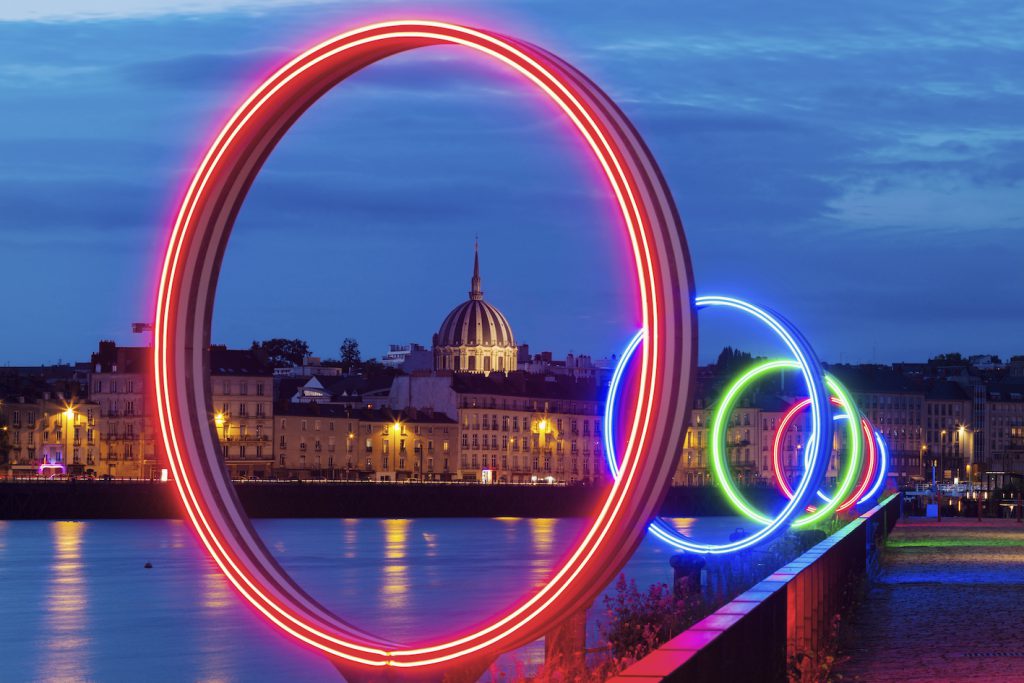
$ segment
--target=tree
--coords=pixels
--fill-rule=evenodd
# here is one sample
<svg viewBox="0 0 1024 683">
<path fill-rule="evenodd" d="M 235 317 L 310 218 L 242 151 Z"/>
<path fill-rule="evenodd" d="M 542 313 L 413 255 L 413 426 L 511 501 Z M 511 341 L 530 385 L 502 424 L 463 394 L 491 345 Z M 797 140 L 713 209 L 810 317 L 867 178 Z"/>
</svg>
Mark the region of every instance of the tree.
<svg viewBox="0 0 1024 683">
<path fill-rule="evenodd" d="M 959 352 L 941 354 L 928 360 L 930 363 L 939 364 L 945 363 L 950 364 L 966 364 L 965 360 Z"/>
<path fill-rule="evenodd" d="M 343 341 L 340 347 L 340 358 L 343 369 L 347 372 L 359 369 L 362 364 L 361 359 L 361 355 L 358 342 L 354 338 L 346 337 Z"/>
<path fill-rule="evenodd" d="M 307 341 L 299 339 L 291 339 L 276 338 L 258 342 L 254 340 L 252 344 L 251 351 L 261 351 L 266 354 L 269 363 L 276 367 L 287 367 L 295 365 L 302 365 L 304 358 L 310 354 Z"/>
<path fill-rule="evenodd" d="M 726 374 L 739 367 L 748 365 L 752 359 L 752 354 L 734 349 L 730 346 L 726 346 L 720 353 L 716 362 L 716 368 L 719 373 Z"/>
</svg>

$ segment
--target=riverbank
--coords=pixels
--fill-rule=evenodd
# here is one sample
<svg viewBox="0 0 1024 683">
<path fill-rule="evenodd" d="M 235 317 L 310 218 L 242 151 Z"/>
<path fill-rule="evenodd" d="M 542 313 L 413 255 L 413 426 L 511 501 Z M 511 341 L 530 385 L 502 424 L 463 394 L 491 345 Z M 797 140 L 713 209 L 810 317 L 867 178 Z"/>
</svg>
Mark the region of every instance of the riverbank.
<svg viewBox="0 0 1024 683">
<path fill-rule="evenodd" d="M 367 483 L 345 482 L 246 482 L 235 484 L 243 508 L 252 518 L 416 518 L 439 517 L 520 517 L 551 518 L 591 516 L 603 495 L 605 488 L 579 486 Z M 78 481 L 0 482 L 0 519 L 175 519 L 183 515 L 173 482 Z M 660 513 L 673 517 L 721 516 L 736 514 L 716 487 L 673 487 L 668 494 Z M 782 503 L 775 489 L 757 488 L 746 491 L 747 498 L 762 509 L 771 510 Z"/>
</svg>

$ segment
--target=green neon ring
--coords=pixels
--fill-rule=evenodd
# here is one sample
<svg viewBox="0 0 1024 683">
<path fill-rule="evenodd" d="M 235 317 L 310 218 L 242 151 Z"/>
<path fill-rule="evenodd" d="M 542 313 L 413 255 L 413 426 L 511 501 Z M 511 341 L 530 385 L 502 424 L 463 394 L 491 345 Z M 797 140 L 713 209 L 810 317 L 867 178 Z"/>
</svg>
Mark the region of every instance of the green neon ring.
<svg viewBox="0 0 1024 683">
<path fill-rule="evenodd" d="M 749 369 L 728 387 L 714 416 L 710 443 L 712 472 L 728 498 L 740 513 L 754 521 L 765 525 L 772 520 L 758 512 L 739 491 L 724 463 L 723 451 L 727 448 L 726 440 L 727 422 L 742 392 L 753 382 L 769 372 L 801 368 L 796 361 L 779 360 L 762 363 Z M 847 463 L 838 489 L 827 503 L 808 514 L 794 520 L 791 526 L 800 527 L 813 524 L 832 514 L 837 506 L 851 493 L 862 467 L 863 451 L 863 440 L 859 420 L 846 420 L 849 433 L 851 457 Z M 826 374 L 825 379 L 830 392 L 839 400 L 847 414 L 859 415 L 854 402 L 846 388 L 832 376 Z M 808 442 L 808 451 L 816 436 L 812 435 Z"/>
</svg>

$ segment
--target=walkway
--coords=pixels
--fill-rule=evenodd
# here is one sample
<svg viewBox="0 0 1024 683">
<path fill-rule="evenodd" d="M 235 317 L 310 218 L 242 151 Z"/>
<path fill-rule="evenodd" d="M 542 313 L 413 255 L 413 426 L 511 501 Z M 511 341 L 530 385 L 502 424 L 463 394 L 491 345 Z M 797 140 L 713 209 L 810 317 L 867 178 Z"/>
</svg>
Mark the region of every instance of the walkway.
<svg viewBox="0 0 1024 683">
<path fill-rule="evenodd" d="M 841 629 L 840 640 L 841 663 L 838 672 L 845 681 L 914 683 L 920 681 L 1024 681 L 1024 525 L 1013 520 L 945 518 L 940 522 L 915 518 L 901 521 L 894 530 L 884 551 L 881 576 Z"/>
</svg>

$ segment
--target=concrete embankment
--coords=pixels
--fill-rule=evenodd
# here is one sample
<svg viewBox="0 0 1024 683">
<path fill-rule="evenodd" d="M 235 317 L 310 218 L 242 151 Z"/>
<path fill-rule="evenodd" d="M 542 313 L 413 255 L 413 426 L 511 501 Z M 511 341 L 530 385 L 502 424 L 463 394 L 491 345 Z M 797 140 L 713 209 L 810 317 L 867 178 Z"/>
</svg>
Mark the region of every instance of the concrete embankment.
<svg viewBox="0 0 1024 683">
<path fill-rule="evenodd" d="M 593 514 L 605 491 L 602 487 L 527 485 L 413 484 L 320 482 L 254 482 L 235 485 L 241 503 L 251 517 L 277 518 L 408 517 L 562 517 L 585 516 Z M 98 519 L 179 518 L 183 513 L 173 483 L 76 481 L 72 482 L 0 482 L 0 519 Z M 713 516 L 735 514 L 716 488 L 672 488 L 661 510 L 665 516 Z M 774 489 L 761 488 L 748 490 L 748 498 L 764 509 L 773 509 L 780 501 Z"/>
</svg>

